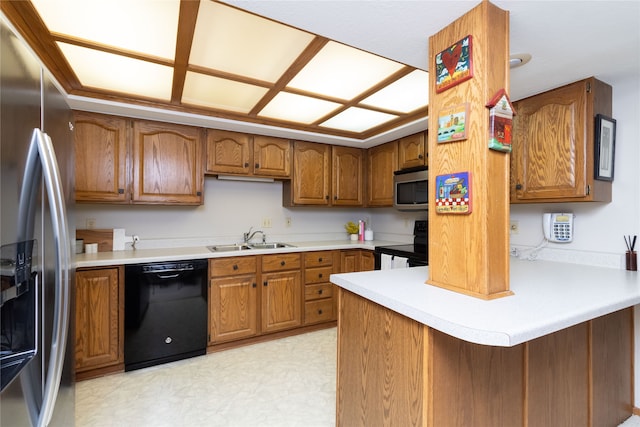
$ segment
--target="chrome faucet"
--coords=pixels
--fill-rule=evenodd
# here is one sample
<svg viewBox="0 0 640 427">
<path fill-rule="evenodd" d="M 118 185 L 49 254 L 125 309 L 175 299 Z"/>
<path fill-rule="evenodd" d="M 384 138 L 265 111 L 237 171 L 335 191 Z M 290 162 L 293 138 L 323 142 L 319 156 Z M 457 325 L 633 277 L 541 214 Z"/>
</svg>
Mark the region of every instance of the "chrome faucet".
<svg viewBox="0 0 640 427">
<path fill-rule="evenodd" d="M 263 231 L 259 230 L 254 231 L 253 233 L 251 232 L 253 227 L 250 227 L 249 231 L 243 234 L 244 243 L 249 243 L 249 241 L 256 235 L 254 234 L 261 233 L 262 235 L 262 243 L 266 243 L 266 235 Z"/>
</svg>

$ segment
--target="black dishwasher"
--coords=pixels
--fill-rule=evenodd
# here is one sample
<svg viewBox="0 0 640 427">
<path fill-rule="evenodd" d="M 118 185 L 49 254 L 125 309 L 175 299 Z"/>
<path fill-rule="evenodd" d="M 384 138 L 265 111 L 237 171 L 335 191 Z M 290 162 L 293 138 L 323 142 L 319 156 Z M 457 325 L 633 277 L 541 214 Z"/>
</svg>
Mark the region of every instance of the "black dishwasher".
<svg viewBox="0 0 640 427">
<path fill-rule="evenodd" d="M 205 354 L 207 342 L 207 296 L 208 264 L 207 260 L 183 261 L 125 265 L 125 342 L 124 346 L 125 372 L 195 356 Z"/>
</svg>

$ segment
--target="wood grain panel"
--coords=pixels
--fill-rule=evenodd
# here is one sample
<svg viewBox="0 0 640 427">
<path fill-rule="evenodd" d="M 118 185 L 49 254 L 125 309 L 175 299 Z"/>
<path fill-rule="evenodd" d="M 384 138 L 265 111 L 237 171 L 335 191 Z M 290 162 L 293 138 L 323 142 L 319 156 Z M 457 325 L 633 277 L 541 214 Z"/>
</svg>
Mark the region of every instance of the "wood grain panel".
<svg viewBox="0 0 640 427">
<path fill-rule="evenodd" d="M 289 140 L 279 138 L 256 135 L 254 138 L 254 174 L 263 176 L 284 178 L 290 176 L 291 172 L 291 144 Z"/>
<path fill-rule="evenodd" d="M 340 288 L 339 295 L 338 362 L 337 425 L 348 427 L 377 425 L 382 426 L 416 426 L 421 425 L 423 406 L 423 385 L 421 381 L 423 374 L 423 325 Z"/>
<path fill-rule="evenodd" d="M 211 280 L 210 309 L 210 343 L 222 342 L 257 335 L 257 301 L 256 274 L 251 275 L 235 276 Z"/>
<path fill-rule="evenodd" d="M 588 426 L 589 396 L 588 372 L 589 368 L 589 352 L 588 340 L 589 330 L 587 322 L 528 342 L 528 356 L 526 369 L 527 381 L 526 391 L 527 395 L 527 427 L 570 426 Z"/>
<path fill-rule="evenodd" d="M 328 298 L 332 298 L 334 291 L 334 285 L 330 283 L 321 283 L 317 284 L 305 284 L 305 300 L 308 301 L 319 299 Z"/>
<path fill-rule="evenodd" d="M 302 325 L 302 286 L 300 277 L 302 273 L 298 270 L 275 273 L 265 273 L 261 276 L 263 281 L 261 310 L 262 328 L 262 332 L 271 332 L 296 327 Z"/>
<path fill-rule="evenodd" d="M 75 359 L 77 372 L 116 364 L 122 360 L 121 342 L 123 338 L 120 317 L 120 294 L 119 289 L 120 271 L 118 267 L 80 271 L 76 272 L 76 301 L 75 320 L 76 324 L 75 333 L 76 347 Z"/>
<path fill-rule="evenodd" d="M 316 252 L 308 252 L 304 253 L 304 261 L 305 267 L 312 267 L 329 266 L 333 265 L 333 251 L 318 251 Z"/>
<path fill-rule="evenodd" d="M 331 146 L 324 144 L 320 144 L 308 142 L 294 141 L 294 148 L 293 173 L 291 181 L 285 181 L 283 184 L 283 203 L 285 206 L 300 205 L 308 205 L 327 206 L 330 204 L 331 178 L 330 170 L 331 154 Z"/>
<path fill-rule="evenodd" d="M 333 271 L 333 266 L 326 266 L 328 267 L 308 268 L 305 269 L 305 284 L 328 282 L 329 278 Z"/>
<path fill-rule="evenodd" d="M 301 269 L 301 257 L 300 253 L 288 253 L 284 254 L 262 255 L 262 272 L 280 271 L 296 269 Z"/>
<path fill-rule="evenodd" d="M 472 35 L 473 78 L 437 94 L 435 90 L 435 73 L 430 73 L 430 110 L 437 113 L 429 115 L 429 129 L 437 129 L 438 110 L 465 102 L 470 104 L 470 113 L 467 122 L 467 140 L 460 143 L 437 144 L 437 132 L 428 133 L 429 171 L 430 175 L 429 194 L 436 195 L 435 176 L 468 171 L 471 175 L 472 215 L 437 214 L 435 209 L 429 209 L 429 228 L 436 231 L 430 233 L 429 270 L 429 283 L 434 285 L 484 298 L 492 298 L 509 295 L 508 231 L 509 209 L 508 197 L 509 171 L 509 156 L 487 148 L 488 123 L 485 104 L 500 89 L 509 87 L 508 57 L 509 53 L 509 14 L 486 1 L 482 3 L 429 39 L 429 56 L 431 64 L 435 64 L 436 55 L 468 35 Z"/>
<path fill-rule="evenodd" d="M 325 298 L 325 299 L 313 301 L 309 301 L 305 302 L 305 324 L 309 324 L 321 322 L 329 321 L 334 319 L 334 312 L 333 314 L 334 306 L 333 299 L 329 298 Z"/>
<path fill-rule="evenodd" d="M 252 171 L 253 153 L 251 149 L 251 136 L 247 134 L 227 131 L 208 129 L 206 143 L 206 173 L 227 173 L 248 174 Z"/>
<path fill-rule="evenodd" d="M 209 262 L 210 276 L 215 277 L 233 275 L 240 275 L 254 273 L 257 271 L 257 257 L 253 256 L 243 256 L 241 257 L 227 257 L 214 259 L 210 259 Z"/>
<path fill-rule="evenodd" d="M 331 181 L 333 197 L 331 203 L 335 206 L 361 206 L 363 202 L 363 150 L 358 148 L 339 146 L 332 146 L 332 181 Z"/>
<path fill-rule="evenodd" d="M 457 426 L 461 427 L 474 426 L 510 427 L 522 425 L 524 412 L 523 397 L 523 373 L 524 345 L 507 348 L 478 345 L 457 339 L 430 328 L 431 373 L 432 393 L 432 426 Z"/>
<path fill-rule="evenodd" d="M 394 192 L 393 179 L 394 175 L 393 172 L 397 170 L 398 158 L 398 141 L 388 143 L 371 148 L 367 152 L 367 163 L 366 167 L 367 185 L 367 206 L 393 206 L 393 198 Z"/>
<path fill-rule="evenodd" d="M 595 319 L 591 323 L 592 337 L 591 341 L 592 375 L 592 426 L 596 427 L 618 425 L 632 415 L 633 403 L 633 309 L 629 308 Z"/>
</svg>

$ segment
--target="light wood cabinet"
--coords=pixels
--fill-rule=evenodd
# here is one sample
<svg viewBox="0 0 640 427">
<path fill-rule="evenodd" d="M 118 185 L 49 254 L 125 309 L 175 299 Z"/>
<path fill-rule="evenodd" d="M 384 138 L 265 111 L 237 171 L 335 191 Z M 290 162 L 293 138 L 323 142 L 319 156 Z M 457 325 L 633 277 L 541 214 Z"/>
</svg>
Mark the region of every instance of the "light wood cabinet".
<svg viewBox="0 0 640 427">
<path fill-rule="evenodd" d="M 294 146 L 292 180 L 283 182 L 283 205 L 288 206 L 310 205 L 321 206 L 329 206 L 331 202 L 330 196 L 331 186 L 331 146 L 324 144 L 313 143 L 309 142 L 295 141 Z"/>
<path fill-rule="evenodd" d="M 209 345 L 253 336 L 258 333 L 257 318 L 257 257 L 248 256 L 246 257 L 234 257 L 213 259 L 209 259 L 210 281 L 209 308 Z"/>
<path fill-rule="evenodd" d="M 279 178 L 289 178 L 291 173 L 291 142 L 285 139 L 226 131 L 209 129 L 207 133 L 206 150 L 206 166 L 205 173 L 210 174 L 231 174 L 249 176 L 257 176 Z"/>
<path fill-rule="evenodd" d="M 340 256 L 341 257 L 340 264 L 340 272 L 344 273 L 374 270 L 375 264 L 373 252 L 369 250 L 353 249 L 349 249 L 345 250 L 342 250 Z"/>
<path fill-rule="evenodd" d="M 329 280 L 330 275 L 334 272 L 334 268 L 338 266 L 337 257 L 338 252 L 330 251 L 317 251 L 303 254 L 304 262 L 304 298 L 305 302 L 304 319 L 304 324 L 311 324 L 332 321 L 336 319 L 337 315 L 336 292 L 335 287 Z"/>
<path fill-rule="evenodd" d="M 76 280 L 75 339 L 75 360 L 76 372 L 80 374 L 87 371 L 121 365 L 124 363 L 124 326 L 123 267 L 119 266 L 104 268 L 78 269 L 75 276 Z"/>
<path fill-rule="evenodd" d="M 362 206 L 363 202 L 363 150 L 357 148 L 338 146 L 332 146 L 332 204 L 335 206 Z"/>
<path fill-rule="evenodd" d="M 511 203 L 595 201 L 611 202 L 611 182 L 594 180 L 594 117 L 599 113 L 610 117 L 612 106 L 612 86 L 592 78 L 584 80 L 515 102 L 513 149 L 511 156 Z"/>
<path fill-rule="evenodd" d="M 202 130 L 198 128 L 157 122 L 141 121 L 120 117 L 80 112 L 75 112 L 76 202 L 156 204 L 199 205 L 203 203 L 203 145 Z"/>
<path fill-rule="evenodd" d="M 426 135 L 427 131 L 401 138 L 398 142 L 398 169 L 403 169 L 415 167 L 424 166 L 428 164 L 427 148 L 426 143 L 427 140 Z"/>
<path fill-rule="evenodd" d="M 393 184 L 394 171 L 397 171 L 398 157 L 398 142 L 394 141 L 385 144 L 370 148 L 367 152 L 367 165 L 366 169 L 367 183 L 367 206 L 376 207 L 392 207 L 394 191 Z"/>
<path fill-rule="evenodd" d="M 130 199 L 130 194 L 127 162 L 128 156 L 127 120 L 120 117 L 80 112 L 74 112 L 75 122 L 74 132 L 75 146 L 75 165 L 76 171 L 75 198 L 76 202 L 95 202 L 128 203 Z"/>
<path fill-rule="evenodd" d="M 273 332 L 300 326 L 302 322 L 302 296 L 300 272 L 301 265 L 299 252 L 292 254 L 285 254 L 263 255 L 262 260 L 262 280 L 261 315 L 262 323 L 261 328 L 262 332 Z"/>
<path fill-rule="evenodd" d="M 203 183 L 204 179 L 202 159 L 202 130 L 198 128 L 156 122 L 134 121 L 133 130 L 133 201 L 154 204 L 169 204 L 200 205 L 203 201 Z"/>
</svg>

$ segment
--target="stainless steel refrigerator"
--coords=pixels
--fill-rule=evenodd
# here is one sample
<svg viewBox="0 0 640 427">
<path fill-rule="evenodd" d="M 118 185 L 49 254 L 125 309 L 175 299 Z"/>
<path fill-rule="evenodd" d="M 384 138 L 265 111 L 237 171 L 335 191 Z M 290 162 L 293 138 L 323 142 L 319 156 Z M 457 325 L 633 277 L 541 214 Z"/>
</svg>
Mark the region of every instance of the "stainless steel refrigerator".
<svg viewBox="0 0 640 427">
<path fill-rule="evenodd" d="M 73 304 L 74 298 L 74 274 L 71 264 L 72 243 L 75 239 L 73 212 L 73 147 L 72 116 L 63 95 L 26 45 L 15 33 L 6 18 L 0 13 L 0 277 L 1 284 L 0 315 L 0 426 L 73 426 L 75 417 Z"/>
</svg>

